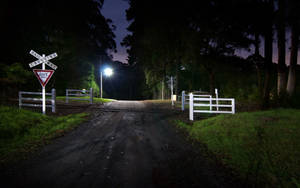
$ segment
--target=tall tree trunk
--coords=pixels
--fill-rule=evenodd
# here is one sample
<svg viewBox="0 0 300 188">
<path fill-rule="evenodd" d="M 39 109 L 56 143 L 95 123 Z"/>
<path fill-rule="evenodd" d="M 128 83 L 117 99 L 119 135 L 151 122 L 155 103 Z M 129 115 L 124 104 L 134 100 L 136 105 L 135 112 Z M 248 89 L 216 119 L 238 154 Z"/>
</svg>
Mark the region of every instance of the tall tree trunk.
<svg viewBox="0 0 300 188">
<path fill-rule="evenodd" d="M 262 107 L 265 108 L 269 107 L 270 88 L 270 81 L 272 64 L 272 60 L 273 48 L 272 50 L 273 39 L 272 34 L 273 36 L 272 27 L 271 27 L 267 30 L 270 30 L 266 33 L 265 38 L 265 50 L 264 48 L 265 54 L 265 67 L 264 65 L 265 71 L 265 75 L 263 92 L 263 96 Z"/>
<path fill-rule="evenodd" d="M 259 35 L 257 31 L 255 34 L 255 44 L 254 42 L 255 48 L 255 54 L 254 54 L 257 59 L 256 66 L 257 74 L 258 88 L 259 96 L 262 97 L 263 95 L 263 89 L 262 80 L 263 82 L 261 67 L 260 62 L 257 61 L 261 61 L 259 59 L 260 56 L 259 49 L 260 44 Z"/>
<path fill-rule="evenodd" d="M 209 75 L 209 93 L 212 95 L 214 95 L 215 89 L 215 74 L 214 70 L 211 66 L 212 61 L 211 61 L 208 59 L 210 58 L 206 59 L 206 63 L 202 65 L 204 65 L 204 67 L 208 73 Z"/>
<path fill-rule="evenodd" d="M 210 93 L 212 95 L 214 95 L 215 87 L 215 75 L 213 70 L 211 69 L 210 68 L 209 75 L 209 79 Z"/>
<path fill-rule="evenodd" d="M 277 27 L 278 29 L 277 35 L 278 39 L 277 43 L 278 47 L 278 57 L 277 74 L 278 72 L 277 78 L 278 76 L 277 83 L 277 94 L 279 98 L 279 104 L 280 102 L 284 96 L 286 85 L 286 66 L 285 59 L 286 55 L 285 50 L 286 50 L 285 39 L 285 0 L 279 0 L 279 11 Z"/>
<path fill-rule="evenodd" d="M 296 72 L 297 58 L 298 52 L 299 36 L 299 32 L 296 26 L 294 25 L 292 25 L 291 42 L 291 49 L 290 62 L 288 79 L 287 88 L 287 92 L 289 96 L 292 96 L 294 93 L 296 81 Z"/>
<path fill-rule="evenodd" d="M 177 96 L 180 95 L 179 86 L 179 71 L 177 68 L 176 73 L 176 77 L 175 77 L 176 79 L 175 82 L 176 80 L 175 85 L 175 93 Z"/>
<path fill-rule="evenodd" d="M 272 60 L 272 37 L 268 36 L 266 36 L 265 39 L 265 55 L 265 77 L 264 81 L 263 96 L 263 105 L 262 103 L 263 108 L 265 108 L 269 107 L 270 87 L 270 78 L 271 74 Z"/>
<path fill-rule="evenodd" d="M 260 41 L 259 37 L 259 33 L 257 32 L 255 32 L 255 40 L 254 44 L 255 48 L 255 56 L 259 56 L 260 55 L 259 52 Z"/>
<path fill-rule="evenodd" d="M 270 9 L 268 12 L 270 19 L 269 17 L 269 21 L 266 26 L 264 34 L 265 42 L 264 46 L 265 62 L 265 67 L 264 65 L 265 71 L 265 77 L 264 82 L 263 95 L 262 108 L 267 108 L 269 107 L 270 93 L 270 81 L 272 64 L 273 46 L 273 27 L 272 29 L 273 23 L 272 24 L 273 19 L 273 15 L 272 17 L 273 11 L 273 0 L 269 0 L 271 1 L 268 1 Z"/>
</svg>

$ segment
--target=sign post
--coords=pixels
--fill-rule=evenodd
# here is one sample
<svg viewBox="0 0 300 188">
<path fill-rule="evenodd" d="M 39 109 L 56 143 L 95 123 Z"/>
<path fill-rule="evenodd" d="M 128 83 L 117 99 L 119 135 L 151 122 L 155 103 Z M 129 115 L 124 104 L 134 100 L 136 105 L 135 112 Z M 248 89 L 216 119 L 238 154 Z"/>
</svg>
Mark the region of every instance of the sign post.
<svg viewBox="0 0 300 188">
<path fill-rule="evenodd" d="M 30 68 L 31 68 L 40 64 L 42 64 L 42 69 L 33 69 L 34 74 L 36 75 L 42 87 L 42 111 L 44 115 L 46 112 L 46 91 L 45 87 L 48 82 L 52 76 L 54 72 L 57 68 L 58 67 L 49 61 L 49 60 L 54 58 L 58 56 L 56 55 L 58 54 L 54 53 L 47 56 L 46 56 L 43 54 L 42 56 L 32 50 L 31 49 L 30 54 L 38 59 L 38 60 L 33 62 L 29 64 Z M 55 70 L 46 70 L 45 68 L 45 64 L 46 64 Z"/>
<path fill-rule="evenodd" d="M 42 106 L 42 110 L 43 114 L 46 114 L 46 102 L 45 91 L 45 87 L 46 86 L 42 85 L 42 100 L 43 98 L 42 104 L 43 102 Z M 42 70 L 45 70 L 45 63 L 42 63 Z M 43 53 L 42 57 L 45 58 L 45 56 Z"/>
</svg>

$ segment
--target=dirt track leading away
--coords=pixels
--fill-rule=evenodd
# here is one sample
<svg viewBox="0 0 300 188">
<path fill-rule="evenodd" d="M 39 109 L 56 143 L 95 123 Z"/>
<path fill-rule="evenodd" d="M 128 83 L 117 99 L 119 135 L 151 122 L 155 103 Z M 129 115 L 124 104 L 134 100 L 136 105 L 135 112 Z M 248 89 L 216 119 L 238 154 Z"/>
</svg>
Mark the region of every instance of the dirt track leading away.
<svg viewBox="0 0 300 188">
<path fill-rule="evenodd" d="M 89 121 L 81 125 L 76 129 L 64 136 L 56 139 L 28 160 L 22 162 L 8 169 L 1 173 L 4 179 L 1 184 L 5 183 L 10 187 L 129 187 L 131 188 L 140 187 L 144 188 L 157 187 L 238 187 L 238 185 L 224 176 L 225 171 L 219 169 L 210 165 L 205 158 L 201 156 L 201 152 L 194 149 L 168 122 L 169 117 L 176 115 L 175 111 L 160 108 L 161 106 L 150 102 L 124 101 L 117 101 L 93 108 L 92 117 Z"/>
</svg>

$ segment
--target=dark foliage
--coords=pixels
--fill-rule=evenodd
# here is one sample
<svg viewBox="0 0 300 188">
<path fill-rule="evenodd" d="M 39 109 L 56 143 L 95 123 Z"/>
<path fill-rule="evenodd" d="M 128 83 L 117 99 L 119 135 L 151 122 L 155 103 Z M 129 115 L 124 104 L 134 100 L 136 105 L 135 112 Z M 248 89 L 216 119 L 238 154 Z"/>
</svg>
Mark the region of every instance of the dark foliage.
<svg viewBox="0 0 300 188">
<path fill-rule="evenodd" d="M 98 1 L 90 0 L 82 0 L 74 1 L 68 0 L 64 1 L 56 0 L 39 0 L 17 1 L 4 0 L 0 2 L 0 9 L 1 33 L 0 38 L 1 53 L 0 62 L 9 65 L 19 61 L 29 71 L 28 63 L 35 60 L 28 52 L 32 49 L 41 54 L 49 54 L 57 51 L 58 57 L 52 60 L 58 67 L 48 86 L 63 90 L 67 87 L 92 87 L 91 75 L 94 75 L 95 65 L 99 64 L 100 56 L 106 56 L 108 59 L 107 50 L 115 50 L 116 46 L 114 39 L 113 26 L 111 20 L 106 19 L 101 13 L 101 8 L 103 4 L 103 0 Z M 33 84 L 36 80 L 28 82 L 28 89 L 34 89 L 38 88 L 38 84 Z M 89 82 L 89 84 L 84 83 Z"/>
<path fill-rule="evenodd" d="M 244 1 L 236 0 L 225 1 L 221 0 L 203 0 L 197 2 L 190 0 L 180 2 L 168 0 L 162 1 L 155 0 L 144 2 L 136 0 L 130 0 L 130 7 L 127 11 L 127 19 L 132 23 L 127 29 L 133 33 L 123 40 L 123 45 L 128 47 L 129 59 L 130 64 L 138 64 L 143 67 L 147 85 L 152 89 L 153 97 L 157 96 L 162 81 L 166 83 L 169 76 L 177 77 L 177 83 L 176 95 L 182 90 L 198 90 L 199 86 L 212 93 L 217 86 L 226 90 L 240 90 L 231 97 L 245 96 L 245 99 L 255 95 L 258 103 L 264 108 L 269 107 L 273 99 L 278 100 L 279 105 L 283 99 L 277 97 L 276 88 L 281 86 L 281 90 L 285 89 L 284 84 L 276 86 L 276 73 L 272 60 L 274 53 L 272 44 L 276 41 L 274 33 L 278 33 L 278 39 L 279 55 L 281 62 L 278 69 L 278 80 L 286 80 L 284 72 L 285 66 L 283 60 L 286 55 L 282 53 L 285 46 L 284 35 L 286 31 L 285 27 L 290 22 L 298 24 L 299 19 L 289 7 L 298 5 L 297 1 L 293 0 L 288 1 L 268 0 L 248 0 Z M 236 50 L 242 49 L 250 50 L 255 49 L 255 56 L 260 56 L 260 47 L 263 47 L 264 56 L 260 65 L 255 67 L 254 63 L 247 64 L 245 74 L 236 74 L 235 70 L 245 66 L 242 62 L 237 66 L 236 62 L 241 62 L 234 58 Z M 235 79 L 240 80 L 239 88 L 229 87 L 229 81 Z M 205 84 L 199 77 L 198 70 L 207 78 Z M 253 85 L 249 86 L 247 81 L 243 76 L 247 74 Z M 293 73 L 291 85 L 294 85 L 295 75 Z M 227 62 L 230 58 L 234 61 L 229 66 Z M 181 74 L 182 68 L 187 73 Z M 219 80 L 222 75 L 226 75 L 223 79 Z M 252 93 L 249 93 L 249 88 L 252 88 Z M 294 49 L 299 49 L 294 45 Z"/>
</svg>

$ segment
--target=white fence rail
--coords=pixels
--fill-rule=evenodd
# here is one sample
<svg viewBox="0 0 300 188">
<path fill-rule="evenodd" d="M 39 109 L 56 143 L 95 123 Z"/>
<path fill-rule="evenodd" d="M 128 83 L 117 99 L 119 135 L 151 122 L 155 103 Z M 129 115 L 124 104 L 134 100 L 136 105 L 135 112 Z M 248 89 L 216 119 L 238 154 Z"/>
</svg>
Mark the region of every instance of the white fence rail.
<svg viewBox="0 0 300 188">
<path fill-rule="evenodd" d="M 19 107 L 21 110 L 22 106 L 33 107 L 42 107 L 42 100 L 43 100 L 42 98 L 24 97 L 24 95 L 37 95 L 42 97 L 42 92 L 33 92 L 19 91 Z M 46 105 L 46 108 L 51 108 L 53 113 L 57 112 L 56 111 L 56 90 L 52 88 L 51 93 L 46 93 L 46 96 L 51 96 L 51 99 L 46 99 L 46 102 L 51 102 L 51 105 L 49 104 Z M 40 101 L 41 103 L 41 104 L 37 104 L 27 103 L 24 101 Z"/>
<path fill-rule="evenodd" d="M 181 100 L 181 110 L 184 111 L 185 109 L 185 104 L 187 104 L 189 103 L 185 103 L 189 101 L 189 95 L 184 93 L 186 92 L 184 91 L 182 91 Z M 207 94 L 196 94 L 198 95 L 193 95 L 195 96 L 205 98 L 212 98 L 212 96 Z M 217 91 L 216 89 L 216 98 L 218 98 Z"/>
<path fill-rule="evenodd" d="M 211 98 L 213 97 L 206 98 L 190 93 L 189 96 L 189 119 L 193 121 L 194 119 L 194 113 L 225 113 L 234 114 L 235 112 L 235 99 L 233 98 Z M 204 109 L 200 109 L 204 107 L 209 107 L 209 110 Z M 222 104 L 222 103 L 226 103 L 227 104 Z"/>
<path fill-rule="evenodd" d="M 90 101 L 90 104 L 94 103 L 93 102 L 93 89 L 91 88 L 88 90 L 83 90 L 85 89 L 81 90 L 71 89 L 66 89 L 66 103 L 70 102 L 68 101 L 71 100 L 85 100 Z M 90 98 L 84 98 L 82 97 L 86 97 L 87 96 Z"/>
</svg>

